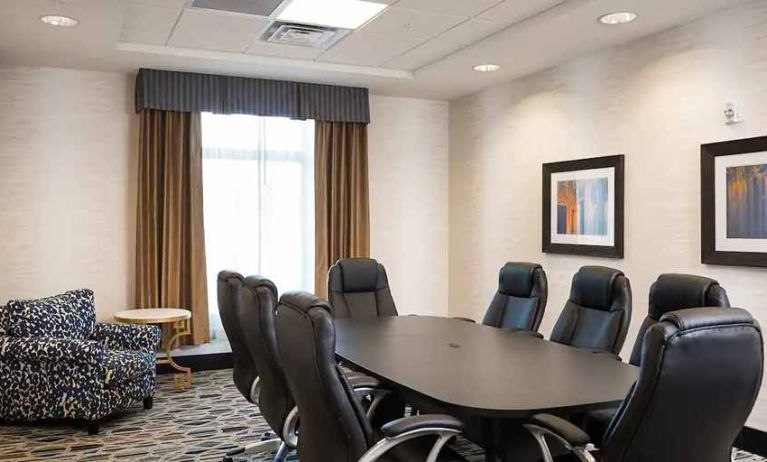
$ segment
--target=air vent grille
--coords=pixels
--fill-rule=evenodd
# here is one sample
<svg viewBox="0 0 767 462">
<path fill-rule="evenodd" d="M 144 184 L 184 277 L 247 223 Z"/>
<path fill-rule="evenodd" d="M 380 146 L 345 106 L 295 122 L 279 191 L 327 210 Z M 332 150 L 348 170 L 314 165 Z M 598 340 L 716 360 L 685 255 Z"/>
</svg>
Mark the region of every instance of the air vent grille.
<svg viewBox="0 0 767 462">
<path fill-rule="evenodd" d="M 347 34 L 349 30 L 301 24 L 275 22 L 268 28 L 263 37 L 265 41 L 287 45 L 326 49 L 330 47 Z"/>
<path fill-rule="evenodd" d="M 192 7 L 222 11 L 261 16 L 269 17 L 277 7 L 281 4 L 283 0 L 193 0 Z"/>
</svg>

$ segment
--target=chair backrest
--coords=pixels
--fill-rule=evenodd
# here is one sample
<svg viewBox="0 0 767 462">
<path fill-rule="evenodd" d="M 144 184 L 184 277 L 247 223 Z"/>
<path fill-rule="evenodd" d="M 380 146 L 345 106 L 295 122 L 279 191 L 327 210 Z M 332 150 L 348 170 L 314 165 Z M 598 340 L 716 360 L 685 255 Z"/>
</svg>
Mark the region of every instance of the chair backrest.
<svg viewBox="0 0 767 462">
<path fill-rule="evenodd" d="M 550 340 L 576 347 L 607 351 L 618 354 L 624 343 L 631 318 L 632 295 L 629 281 L 621 271 L 612 268 L 597 266 L 583 266 L 573 277 L 570 296 L 552 332 Z"/>
<path fill-rule="evenodd" d="M 335 352 L 336 339 L 334 321 L 329 303 L 311 294 L 301 292 L 283 293 L 278 306 L 277 323 L 277 337 L 288 383 L 298 406 L 300 423 L 300 437 L 298 443 L 298 453 L 302 462 L 356 462 L 367 450 L 372 443 L 372 431 L 367 419 L 345 377 L 336 363 Z"/>
<path fill-rule="evenodd" d="M 69 290 L 62 294 L 35 300 L 12 300 L 7 303 L 8 331 L 12 337 L 45 337 L 86 340 L 90 338 L 95 327 L 96 319 L 94 291 L 88 289 Z"/>
<path fill-rule="evenodd" d="M 0 336 L 5 335 L 9 332 L 9 328 L 10 320 L 8 308 L 4 305 L 0 305 Z"/>
<path fill-rule="evenodd" d="M 238 390 L 248 401 L 253 402 L 255 398 L 251 394 L 253 390 L 253 384 L 258 376 L 255 362 L 245 341 L 237 313 L 237 308 L 234 297 L 237 286 L 245 282 L 243 276 L 237 272 L 224 270 L 218 273 L 217 286 L 218 308 L 223 326 L 232 349 L 233 361 L 233 380 Z"/>
<path fill-rule="evenodd" d="M 521 329 L 531 331 L 537 331 L 539 327 L 546 307 L 548 292 L 547 280 L 546 275 L 541 265 L 534 263 L 509 262 L 502 267 L 499 273 L 499 284 L 498 289 L 489 306 L 482 323 L 485 325 L 502 328 Z"/>
<path fill-rule="evenodd" d="M 700 276 L 683 274 L 663 274 L 650 286 L 648 315 L 643 322 L 637 336 L 630 360 L 631 365 L 640 365 L 642 346 L 643 339 L 648 329 L 657 323 L 664 314 L 670 311 L 696 307 L 730 307 L 730 303 L 725 289 L 720 286 L 718 282 L 712 279 Z"/>
<path fill-rule="evenodd" d="M 385 268 L 374 259 L 362 258 L 339 259 L 330 269 L 328 275 L 328 291 L 334 317 L 339 318 L 359 318 L 398 315 L 390 290 Z"/>
<path fill-rule="evenodd" d="M 602 460 L 606 462 L 646 462 L 729 461 L 733 444 L 752 409 L 762 381 L 763 365 L 763 341 L 760 327 L 747 311 L 735 308 L 693 308 L 670 312 L 662 316 L 660 322 L 649 329 L 642 348 L 641 366 L 638 379 L 607 430 L 601 448 Z"/>
<path fill-rule="evenodd" d="M 282 435 L 285 421 L 295 405 L 286 382 L 277 346 L 275 322 L 275 313 L 277 301 L 277 288 L 270 280 L 257 276 L 251 276 L 235 282 L 234 296 L 237 318 L 243 333 L 243 338 L 255 363 L 259 378 L 259 408 L 265 419 L 275 433 Z"/>
</svg>

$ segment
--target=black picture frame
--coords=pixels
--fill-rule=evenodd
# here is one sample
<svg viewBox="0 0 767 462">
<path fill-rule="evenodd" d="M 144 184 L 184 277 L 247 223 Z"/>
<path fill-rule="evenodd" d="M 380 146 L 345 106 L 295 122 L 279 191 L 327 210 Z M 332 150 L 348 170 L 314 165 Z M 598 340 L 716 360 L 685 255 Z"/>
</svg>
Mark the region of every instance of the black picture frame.
<svg viewBox="0 0 767 462">
<path fill-rule="evenodd" d="M 701 262 L 705 264 L 741 266 L 767 267 L 767 253 L 755 252 L 716 251 L 716 206 L 715 161 L 717 157 L 767 151 L 767 136 L 705 144 L 701 145 Z"/>
<path fill-rule="evenodd" d="M 542 249 L 544 253 L 551 253 L 588 256 L 620 259 L 624 257 L 624 206 L 625 178 L 624 171 L 625 155 L 607 156 L 543 164 L 542 201 Z M 551 175 L 554 173 L 598 169 L 603 168 L 615 168 L 614 197 L 614 246 L 609 246 L 551 243 Z"/>
</svg>

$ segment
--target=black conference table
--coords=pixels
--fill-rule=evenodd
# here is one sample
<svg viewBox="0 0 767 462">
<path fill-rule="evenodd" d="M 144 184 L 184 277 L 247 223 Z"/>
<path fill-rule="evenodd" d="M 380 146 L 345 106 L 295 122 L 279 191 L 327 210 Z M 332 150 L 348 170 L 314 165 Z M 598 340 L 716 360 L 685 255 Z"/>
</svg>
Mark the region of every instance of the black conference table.
<svg viewBox="0 0 767 462">
<path fill-rule="evenodd" d="M 540 339 L 532 336 L 476 324 L 456 319 L 422 316 L 401 316 L 369 319 L 340 319 L 336 321 L 337 337 L 336 353 L 342 361 L 382 381 L 419 409 L 438 410 L 481 425 L 483 442 L 477 441 L 485 448 L 487 461 L 506 460 L 512 456 L 515 461 L 536 460 L 539 456 L 532 439 L 521 426 L 527 417 L 542 412 L 563 415 L 613 407 L 621 403 L 637 377 L 638 369 L 610 357 Z"/>
</svg>

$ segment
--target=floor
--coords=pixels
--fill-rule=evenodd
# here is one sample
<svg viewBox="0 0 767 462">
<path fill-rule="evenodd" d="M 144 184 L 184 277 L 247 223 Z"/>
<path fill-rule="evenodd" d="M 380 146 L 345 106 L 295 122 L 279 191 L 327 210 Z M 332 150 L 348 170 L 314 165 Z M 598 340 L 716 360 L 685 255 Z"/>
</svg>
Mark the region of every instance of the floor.
<svg viewBox="0 0 767 462">
<path fill-rule="evenodd" d="M 109 461 L 190 461 L 220 461 L 224 453 L 236 446 L 262 438 L 268 430 L 257 409 L 242 398 L 232 383 L 230 370 L 201 372 L 194 374 L 194 389 L 180 392 L 174 389 L 171 375 L 159 376 L 154 409 L 147 411 L 137 409 L 129 410 L 105 422 L 99 435 L 90 437 L 83 429 L 76 429 L 69 423 L 50 423 L 43 425 L 0 426 L 0 461 L 27 462 L 41 460 L 52 460 L 64 462 Z M 481 449 L 463 440 L 454 447 L 471 462 L 483 461 Z M 766 459 L 739 452 L 734 458 L 739 462 L 767 462 Z M 268 461 L 269 457 L 253 457 L 249 462 Z M 299 461 L 294 455 L 288 460 Z"/>
</svg>

